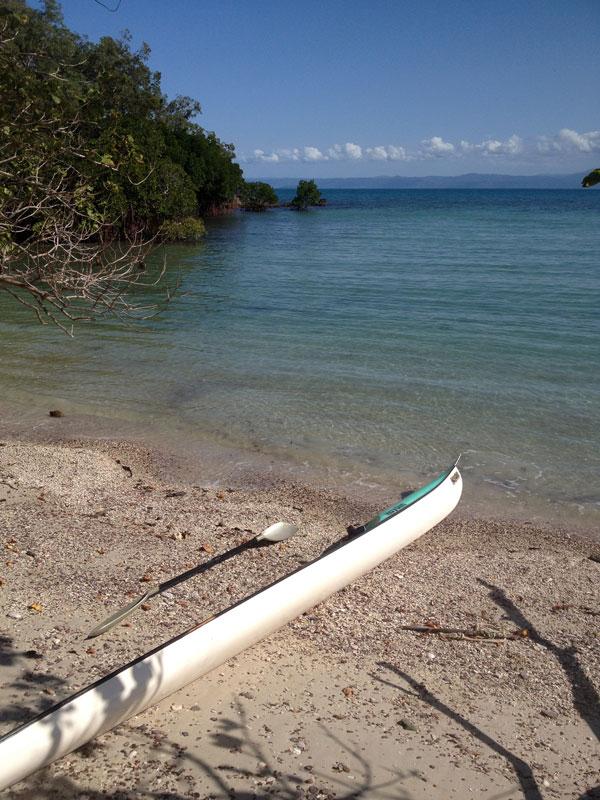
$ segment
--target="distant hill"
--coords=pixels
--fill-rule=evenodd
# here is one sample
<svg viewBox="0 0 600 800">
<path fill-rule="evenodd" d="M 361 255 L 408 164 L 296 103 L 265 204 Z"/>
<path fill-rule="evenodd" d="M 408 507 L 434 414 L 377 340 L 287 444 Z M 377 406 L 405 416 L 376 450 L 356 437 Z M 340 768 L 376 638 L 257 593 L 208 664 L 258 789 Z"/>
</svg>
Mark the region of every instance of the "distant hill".
<svg viewBox="0 0 600 800">
<path fill-rule="evenodd" d="M 323 189 L 528 189 L 573 189 L 580 188 L 584 173 L 562 174 L 515 175 L 470 173 L 457 176 L 426 176 L 420 177 L 386 176 L 339 178 L 317 178 L 318 186 Z M 295 188 L 298 182 L 298 178 L 261 178 L 276 188 Z"/>
</svg>

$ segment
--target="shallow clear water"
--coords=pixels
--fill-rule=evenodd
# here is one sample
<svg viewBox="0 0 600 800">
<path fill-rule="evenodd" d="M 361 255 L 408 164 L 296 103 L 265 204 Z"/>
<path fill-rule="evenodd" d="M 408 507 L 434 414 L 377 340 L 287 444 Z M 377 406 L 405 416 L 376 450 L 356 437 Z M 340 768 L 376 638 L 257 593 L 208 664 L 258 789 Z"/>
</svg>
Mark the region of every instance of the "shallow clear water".
<svg viewBox="0 0 600 800">
<path fill-rule="evenodd" d="M 170 269 L 179 273 L 184 292 L 161 318 L 129 330 L 111 323 L 80 329 L 74 340 L 40 327 L 22 311 L 0 297 L 0 392 L 7 404 L 45 408 L 58 403 L 72 414 L 91 414 L 139 424 L 152 436 L 168 438 L 192 454 L 208 439 L 239 453 L 258 454 L 270 461 L 367 486 L 393 482 L 398 470 L 420 475 L 442 467 L 463 451 L 465 468 L 477 487 L 497 487 L 504 500 L 548 504 L 549 517 L 561 510 L 591 519 L 600 507 L 600 191 L 348 191 L 327 191 L 328 207 L 300 214 L 283 208 L 264 214 L 241 214 L 210 224 L 208 240 L 202 246 L 173 246 L 167 252 Z"/>
</svg>

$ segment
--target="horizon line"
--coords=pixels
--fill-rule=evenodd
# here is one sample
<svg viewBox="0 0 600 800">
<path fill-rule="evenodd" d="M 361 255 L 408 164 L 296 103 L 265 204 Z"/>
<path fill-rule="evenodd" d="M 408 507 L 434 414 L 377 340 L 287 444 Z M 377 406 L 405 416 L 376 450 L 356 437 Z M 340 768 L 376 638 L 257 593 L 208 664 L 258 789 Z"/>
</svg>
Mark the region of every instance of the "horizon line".
<svg viewBox="0 0 600 800">
<path fill-rule="evenodd" d="M 528 178 L 540 177 L 549 178 L 572 178 L 580 175 L 584 177 L 591 169 L 581 171 L 561 173 L 555 172 L 517 173 L 487 172 L 466 172 L 449 175 L 430 173 L 425 175 L 387 174 L 383 173 L 367 175 L 359 175 L 343 176 L 339 175 L 327 176 L 323 175 L 319 176 L 313 175 L 312 180 L 354 180 L 399 178 L 404 179 L 420 179 L 433 178 L 440 179 L 457 178 L 477 176 L 477 177 Z M 292 180 L 303 179 L 299 176 L 289 175 L 268 175 L 262 174 L 255 179 L 263 179 Z"/>
</svg>

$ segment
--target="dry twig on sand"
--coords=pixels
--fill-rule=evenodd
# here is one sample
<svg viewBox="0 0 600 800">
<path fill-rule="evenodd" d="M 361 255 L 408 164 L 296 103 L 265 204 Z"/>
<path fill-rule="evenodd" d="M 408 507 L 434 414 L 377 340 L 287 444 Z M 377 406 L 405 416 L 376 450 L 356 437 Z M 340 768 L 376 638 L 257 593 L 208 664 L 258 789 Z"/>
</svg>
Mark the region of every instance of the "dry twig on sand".
<svg viewBox="0 0 600 800">
<path fill-rule="evenodd" d="M 405 625 L 399 626 L 404 630 L 412 631 L 423 634 L 436 634 L 448 638 L 470 641 L 505 641 L 522 639 L 528 637 L 528 629 L 522 629 L 505 634 L 494 630 L 477 628 L 465 629 L 439 626 L 435 624 L 431 623 L 423 625 Z"/>
</svg>

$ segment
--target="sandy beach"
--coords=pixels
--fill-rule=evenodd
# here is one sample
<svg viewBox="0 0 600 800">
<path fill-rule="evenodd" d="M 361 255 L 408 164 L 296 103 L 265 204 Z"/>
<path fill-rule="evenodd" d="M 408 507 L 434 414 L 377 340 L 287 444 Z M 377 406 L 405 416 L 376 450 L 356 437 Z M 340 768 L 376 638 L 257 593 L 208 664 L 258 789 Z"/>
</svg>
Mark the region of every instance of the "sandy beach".
<svg viewBox="0 0 600 800">
<path fill-rule="evenodd" d="M 299 798 L 580 798 L 600 797 L 600 638 L 600 544 L 592 538 L 511 521 L 465 518 L 459 508 L 448 520 L 388 562 L 266 640 L 156 706 L 4 793 L 7 798 Z M 377 508 L 343 496 L 299 485 L 276 483 L 249 490 L 187 483 L 167 468 L 158 453 L 123 442 L 35 441 L 0 439 L 0 599 L 0 733 L 5 732 L 43 708 L 310 559 L 344 535 L 346 525 L 367 520 Z M 236 544 L 280 519 L 300 524 L 303 534 L 288 542 L 246 554 L 149 602 L 125 624 L 91 643 L 83 637 L 94 624 L 153 582 L 161 581 Z M 410 628 L 436 626 L 430 634 Z"/>
</svg>

